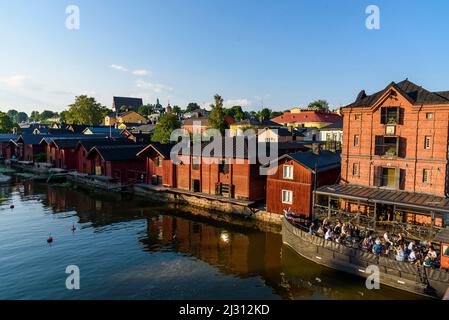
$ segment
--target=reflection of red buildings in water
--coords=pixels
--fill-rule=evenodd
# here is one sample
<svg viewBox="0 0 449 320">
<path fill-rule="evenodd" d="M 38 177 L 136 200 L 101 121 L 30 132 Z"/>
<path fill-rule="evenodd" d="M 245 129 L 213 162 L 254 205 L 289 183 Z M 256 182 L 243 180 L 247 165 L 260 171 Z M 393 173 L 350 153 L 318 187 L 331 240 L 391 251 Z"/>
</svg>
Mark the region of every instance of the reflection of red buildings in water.
<svg viewBox="0 0 449 320">
<path fill-rule="evenodd" d="M 160 217 L 148 220 L 148 239 L 153 240 L 157 239 L 161 245 L 166 245 L 175 244 L 176 251 L 194 256 L 225 271 L 242 275 L 270 273 L 271 279 L 279 277 L 281 265 L 279 250 L 281 246 L 281 237 L 275 234 L 258 232 L 253 232 L 246 234 L 227 231 L 221 228 L 172 216 L 158 216 Z"/>
</svg>

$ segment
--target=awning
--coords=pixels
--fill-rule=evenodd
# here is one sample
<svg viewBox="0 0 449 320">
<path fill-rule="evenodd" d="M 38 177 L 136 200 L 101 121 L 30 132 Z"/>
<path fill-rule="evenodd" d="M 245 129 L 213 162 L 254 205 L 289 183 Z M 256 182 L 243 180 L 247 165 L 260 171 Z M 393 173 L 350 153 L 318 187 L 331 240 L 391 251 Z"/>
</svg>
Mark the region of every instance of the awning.
<svg viewBox="0 0 449 320">
<path fill-rule="evenodd" d="M 378 188 L 361 186 L 349 184 L 342 185 L 338 185 L 322 186 L 315 191 L 315 194 L 320 195 L 333 196 L 346 199 L 357 200 L 374 204 L 375 203 L 395 205 L 429 211 L 449 213 L 449 199 L 444 197 L 440 197 L 428 194 L 416 193 Z"/>
</svg>

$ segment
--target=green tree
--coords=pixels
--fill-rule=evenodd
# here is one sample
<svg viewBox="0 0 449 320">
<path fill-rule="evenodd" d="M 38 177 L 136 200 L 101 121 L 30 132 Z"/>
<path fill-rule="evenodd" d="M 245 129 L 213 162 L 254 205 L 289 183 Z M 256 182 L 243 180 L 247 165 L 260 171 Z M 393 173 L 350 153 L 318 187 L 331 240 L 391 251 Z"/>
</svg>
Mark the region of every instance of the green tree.
<svg viewBox="0 0 449 320">
<path fill-rule="evenodd" d="M 209 116 L 209 125 L 210 127 L 218 130 L 223 134 L 225 130 L 227 127 L 224 116 L 223 99 L 220 95 L 216 94 L 214 97 L 215 103 L 211 106 L 212 110 Z"/>
<path fill-rule="evenodd" d="M 180 114 L 182 111 L 180 107 L 176 105 L 177 106 L 173 106 L 173 113 L 176 114 Z"/>
<path fill-rule="evenodd" d="M 59 113 L 48 110 L 44 110 L 40 115 L 39 119 L 42 121 L 44 121 L 54 117 L 58 116 L 58 114 Z"/>
<path fill-rule="evenodd" d="M 9 118 L 8 114 L 0 111 L 0 133 L 11 133 L 14 127 L 14 124 L 10 117 Z"/>
<path fill-rule="evenodd" d="M 13 122 L 17 122 L 17 118 L 18 112 L 17 110 L 12 109 L 8 111 L 7 114 Z"/>
<path fill-rule="evenodd" d="M 226 114 L 233 117 L 236 122 L 239 122 L 245 119 L 245 114 L 243 111 L 241 106 L 234 106 L 232 107 L 224 110 L 225 114 Z"/>
<path fill-rule="evenodd" d="M 155 109 L 154 105 L 148 104 L 139 106 L 138 113 L 143 116 L 147 116 L 155 113 Z"/>
<path fill-rule="evenodd" d="M 161 116 L 157 124 L 154 129 L 152 140 L 153 142 L 166 143 L 170 143 L 170 138 L 172 131 L 181 127 L 181 123 L 176 115 L 172 113 L 168 114 Z"/>
<path fill-rule="evenodd" d="M 86 96 L 87 95 L 76 96 L 75 102 L 69 106 L 69 109 L 67 113 L 64 113 L 64 119 L 68 124 L 73 124 L 97 125 L 102 122 L 104 116 L 109 110 L 97 102 L 96 102 L 95 98 Z"/>
<path fill-rule="evenodd" d="M 190 112 L 195 110 L 200 109 L 200 106 L 196 103 L 192 102 L 188 104 L 186 108 L 186 112 Z"/>
<path fill-rule="evenodd" d="M 308 105 L 308 109 L 318 111 L 329 111 L 329 103 L 325 100 L 317 100 L 312 102 Z"/>
<path fill-rule="evenodd" d="M 269 120 L 271 115 L 271 110 L 267 108 L 264 108 L 258 112 L 258 117 L 260 121 Z"/>
<path fill-rule="evenodd" d="M 16 117 L 16 121 L 17 123 L 26 122 L 28 119 L 28 115 L 24 112 L 19 112 Z"/>
<path fill-rule="evenodd" d="M 29 121 L 37 122 L 40 121 L 40 116 L 39 111 L 32 111 L 29 118 Z"/>
<path fill-rule="evenodd" d="M 279 116 L 283 115 L 283 112 L 277 111 L 272 111 L 270 115 L 270 119 L 272 119 Z"/>
</svg>

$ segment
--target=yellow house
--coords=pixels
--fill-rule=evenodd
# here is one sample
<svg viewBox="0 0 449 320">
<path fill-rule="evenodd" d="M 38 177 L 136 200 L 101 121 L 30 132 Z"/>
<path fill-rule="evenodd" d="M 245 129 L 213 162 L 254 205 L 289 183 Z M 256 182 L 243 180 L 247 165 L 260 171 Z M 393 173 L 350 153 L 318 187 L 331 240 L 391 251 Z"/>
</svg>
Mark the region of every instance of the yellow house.
<svg viewBox="0 0 449 320">
<path fill-rule="evenodd" d="M 116 115 L 114 114 L 110 114 L 106 116 L 104 120 L 104 124 L 107 126 L 113 126 L 117 124 L 129 123 L 138 124 L 145 124 L 147 123 L 147 119 L 138 113 L 134 111 L 127 111 L 129 112 L 120 113 Z"/>
<path fill-rule="evenodd" d="M 246 119 L 236 123 L 234 123 L 230 125 L 230 136 L 241 136 L 246 130 L 250 129 L 254 130 L 255 134 L 258 134 L 259 130 L 267 128 L 270 128 L 281 127 L 281 125 L 272 121 L 268 120 L 265 120 L 261 122 L 255 119 Z"/>
</svg>

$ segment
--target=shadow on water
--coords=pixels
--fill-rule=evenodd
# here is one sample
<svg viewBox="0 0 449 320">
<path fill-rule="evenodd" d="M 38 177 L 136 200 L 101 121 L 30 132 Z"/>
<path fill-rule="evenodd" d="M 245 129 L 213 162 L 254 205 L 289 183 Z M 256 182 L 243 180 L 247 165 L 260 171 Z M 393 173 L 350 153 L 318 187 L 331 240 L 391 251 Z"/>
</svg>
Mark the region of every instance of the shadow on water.
<svg viewBox="0 0 449 320">
<path fill-rule="evenodd" d="M 232 276 L 237 279 L 259 279 L 262 286 L 272 292 L 275 296 L 285 299 L 410 299 L 419 297 L 389 288 L 373 291 L 367 290 L 364 286 L 364 279 L 355 277 L 317 265 L 299 256 L 289 248 L 282 245 L 282 239 L 280 234 L 262 231 L 255 228 L 248 221 L 240 221 L 236 224 L 209 219 L 204 209 L 199 216 L 195 209 L 152 202 L 126 195 L 86 191 L 35 183 L 28 181 L 14 180 L 9 186 L 0 186 L 2 199 L 7 199 L 12 192 L 19 193 L 21 201 L 36 201 L 45 208 L 45 212 L 59 216 L 64 213 L 71 212 L 77 217 L 80 228 L 92 229 L 95 234 L 110 229 L 115 225 L 126 225 L 134 221 L 143 222 L 145 227 L 131 230 L 136 234 L 135 242 L 128 246 L 138 246 L 147 256 L 174 253 L 182 256 L 201 261 L 218 270 L 214 277 Z M 221 298 L 235 298 L 232 287 L 222 294 Z"/>
</svg>

